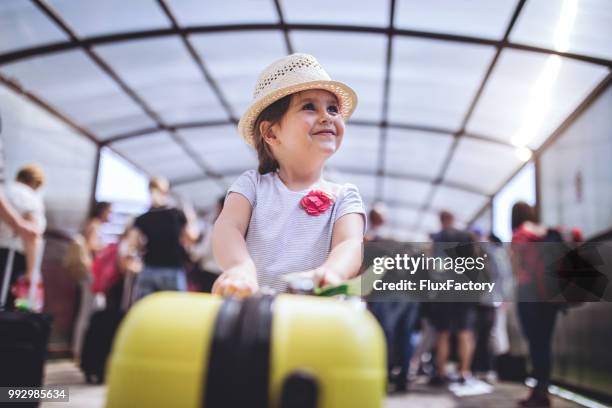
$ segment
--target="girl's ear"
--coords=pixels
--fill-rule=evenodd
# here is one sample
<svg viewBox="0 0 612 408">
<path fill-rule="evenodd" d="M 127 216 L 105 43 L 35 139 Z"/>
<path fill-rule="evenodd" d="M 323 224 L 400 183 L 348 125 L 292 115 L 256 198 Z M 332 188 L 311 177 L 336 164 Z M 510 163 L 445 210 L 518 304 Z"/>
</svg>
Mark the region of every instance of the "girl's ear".
<svg viewBox="0 0 612 408">
<path fill-rule="evenodd" d="M 276 136 L 274 127 L 271 121 L 262 121 L 259 125 L 259 131 L 264 141 L 269 144 L 278 144 L 279 140 Z"/>
</svg>

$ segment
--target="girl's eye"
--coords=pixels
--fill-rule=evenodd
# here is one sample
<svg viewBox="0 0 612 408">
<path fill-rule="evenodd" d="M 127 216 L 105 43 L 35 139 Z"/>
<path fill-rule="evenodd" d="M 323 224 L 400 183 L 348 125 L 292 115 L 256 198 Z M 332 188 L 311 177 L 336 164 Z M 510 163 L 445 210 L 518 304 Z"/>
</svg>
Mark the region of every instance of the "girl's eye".
<svg viewBox="0 0 612 408">
<path fill-rule="evenodd" d="M 313 103 L 306 103 L 303 107 L 304 110 L 315 110 L 315 107 Z"/>
<path fill-rule="evenodd" d="M 333 105 L 328 107 L 328 112 L 336 114 L 339 113 L 339 109 L 338 106 Z"/>
</svg>

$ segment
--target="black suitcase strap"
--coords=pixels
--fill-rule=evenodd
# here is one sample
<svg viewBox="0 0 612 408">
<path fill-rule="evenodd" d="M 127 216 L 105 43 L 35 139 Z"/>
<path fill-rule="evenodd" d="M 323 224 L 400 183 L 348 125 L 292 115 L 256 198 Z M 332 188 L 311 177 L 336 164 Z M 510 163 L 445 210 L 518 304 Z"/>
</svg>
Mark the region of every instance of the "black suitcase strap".
<svg viewBox="0 0 612 408">
<path fill-rule="evenodd" d="M 270 342 L 272 323 L 272 308 L 273 298 L 269 296 L 249 298 L 243 301 L 230 298 L 225 299 L 218 313 L 213 330 L 212 341 L 208 358 L 204 363 L 208 365 L 207 376 L 204 380 L 205 397 L 201 400 L 205 408 L 241 408 L 246 406 L 254 408 L 268 408 Z"/>
<path fill-rule="evenodd" d="M 203 388 L 206 392 L 202 402 L 204 408 L 269 408 L 269 385 L 271 365 L 273 306 L 274 296 L 256 296 L 242 301 L 231 298 L 225 299 L 218 313 L 213 330 L 210 351 L 204 364 L 208 364 L 207 376 L 204 380 Z M 313 408 L 317 407 L 320 386 L 315 376 L 308 372 L 296 371 L 285 377 L 281 393 L 281 408 Z"/>
</svg>

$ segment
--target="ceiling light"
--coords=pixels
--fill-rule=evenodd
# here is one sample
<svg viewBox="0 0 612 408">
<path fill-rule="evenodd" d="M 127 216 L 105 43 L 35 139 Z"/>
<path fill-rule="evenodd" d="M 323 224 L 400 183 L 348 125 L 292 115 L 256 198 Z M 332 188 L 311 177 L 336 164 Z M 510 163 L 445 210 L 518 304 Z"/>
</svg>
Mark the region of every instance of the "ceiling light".
<svg viewBox="0 0 612 408">
<path fill-rule="evenodd" d="M 517 147 L 515 151 L 516 156 L 523 162 L 525 162 L 529 160 L 532 156 L 532 152 L 529 148 L 525 147 Z"/>
<path fill-rule="evenodd" d="M 559 18 L 555 27 L 554 36 L 554 45 L 556 50 L 560 52 L 566 52 L 569 48 L 569 38 L 572 32 L 577 12 L 577 6 L 578 0 L 564 0 L 561 10 Z"/>
<path fill-rule="evenodd" d="M 525 111 L 526 113 L 524 118 L 523 125 L 519 130 L 511 139 L 511 143 L 518 147 L 526 146 L 540 131 L 552 104 L 553 88 L 558 76 L 562 62 L 561 58 L 557 55 L 550 55 L 547 59 L 544 67 L 535 82 L 531 91 Z"/>
</svg>

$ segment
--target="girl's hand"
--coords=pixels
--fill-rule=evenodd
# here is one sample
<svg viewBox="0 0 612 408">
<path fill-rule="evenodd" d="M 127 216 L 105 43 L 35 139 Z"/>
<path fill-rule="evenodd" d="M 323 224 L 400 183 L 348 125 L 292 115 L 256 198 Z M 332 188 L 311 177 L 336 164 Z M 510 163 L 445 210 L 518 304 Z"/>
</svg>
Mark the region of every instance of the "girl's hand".
<svg viewBox="0 0 612 408">
<path fill-rule="evenodd" d="M 230 268 L 221 274 L 217 280 L 213 283 L 212 293 L 224 296 L 235 296 L 241 298 L 249 296 L 257 292 L 259 289 L 256 277 L 252 274 L 243 270 L 242 268 Z"/>
<path fill-rule="evenodd" d="M 284 280 L 290 282 L 293 280 L 307 279 L 311 279 L 316 287 L 335 286 L 341 284 L 344 280 L 342 277 L 334 273 L 328 268 L 323 266 L 302 272 L 298 272 L 285 275 Z"/>
</svg>

